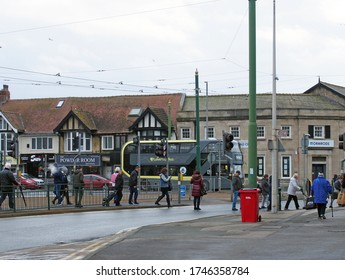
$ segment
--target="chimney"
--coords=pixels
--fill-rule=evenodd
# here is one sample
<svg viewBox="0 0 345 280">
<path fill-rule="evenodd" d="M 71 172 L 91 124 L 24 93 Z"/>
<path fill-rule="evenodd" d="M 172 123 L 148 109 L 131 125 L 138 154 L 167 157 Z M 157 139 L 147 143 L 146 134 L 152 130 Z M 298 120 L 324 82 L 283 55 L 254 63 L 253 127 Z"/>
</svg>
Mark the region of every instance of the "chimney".
<svg viewBox="0 0 345 280">
<path fill-rule="evenodd" d="M 5 103 L 9 100 L 10 100 L 10 91 L 8 89 L 8 85 L 3 85 L 3 89 L 1 90 L 0 91 L 0 104 L 4 104 Z"/>
</svg>

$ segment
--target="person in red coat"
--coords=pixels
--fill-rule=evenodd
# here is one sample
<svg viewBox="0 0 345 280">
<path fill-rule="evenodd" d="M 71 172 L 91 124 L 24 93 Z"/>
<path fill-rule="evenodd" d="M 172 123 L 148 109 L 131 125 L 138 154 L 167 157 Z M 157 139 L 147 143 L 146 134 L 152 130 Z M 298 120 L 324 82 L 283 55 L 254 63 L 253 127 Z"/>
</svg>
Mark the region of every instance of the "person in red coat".
<svg viewBox="0 0 345 280">
<path fill-rule="evenodd" d="M 199 170 L 195 170 L 190 181 L 192 185 L 192 195 L 194 198 L 194 210 L 202 210 L 200 209 L 200 205 L 201 195 L 202 197 L 201 191 L 204 186 L 203 178 L 202 177 Z"/>
</svg>

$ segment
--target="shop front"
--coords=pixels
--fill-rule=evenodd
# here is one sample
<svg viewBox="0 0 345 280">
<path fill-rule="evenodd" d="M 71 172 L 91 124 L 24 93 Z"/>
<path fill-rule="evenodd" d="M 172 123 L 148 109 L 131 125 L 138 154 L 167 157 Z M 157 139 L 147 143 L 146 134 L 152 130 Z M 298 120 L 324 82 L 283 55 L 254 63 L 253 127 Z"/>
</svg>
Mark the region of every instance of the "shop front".
<svg viewBox="0 0 345 280">
<path fill-rule="evenodd" d="M 56 157 L 55 162 L 56 162 L 58 166 L 65 166 L 67 167 L 69 171 L 73 170 L 74 166 L 82 166 L 84 175 L 85 174 L 100 174 L 101 162 L 101 156 L 97 154 L 82 154 L 78 155 L 74 154 L 57 154 Z"/>
<path fill-rule="evenodd" d="M 22 171 L 27 173 L 35 177 L 44 179 L 50 177 L 49 171 L 48 166 L 49 168 L 49 164 L 51 164 L 55 162 L 55 155 L 53 154 L 23 154 L 21 155 L 20 156 L 20 163 L 22 166 Z"/>
</svg>

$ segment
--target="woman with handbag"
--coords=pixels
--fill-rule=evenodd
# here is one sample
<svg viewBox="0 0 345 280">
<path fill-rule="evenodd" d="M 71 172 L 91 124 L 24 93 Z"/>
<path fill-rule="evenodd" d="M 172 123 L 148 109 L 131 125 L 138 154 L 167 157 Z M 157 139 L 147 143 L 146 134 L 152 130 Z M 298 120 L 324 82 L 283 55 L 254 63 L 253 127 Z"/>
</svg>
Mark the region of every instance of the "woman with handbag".
<svg viewBox="0 0 345 280">
<path fill-rule="evenodd" d="M 194 198 L 193 203 L 194 201 L 194 210 L 201 210 L 200 207 L 200 203 L 202 195 L 202 193 L 204 189 L 204 184 L 203 179 L 200 173 L 200 171 L 196 170 L 195 170 L 190 181 L 192 185 L 192 195 Z"/>
<path fill-rule="evenodd" d="M 171 181 L 170 183 L 171 177 L 170 175 L 170 178 L 167 174 L 167 169 L 168 168 L 164 167 L 161 169 L 160 178 L 160 189 L 162 193 L 157 199 L 155 203 L 156 205 L 160 205 L 159 202 L 165 195 L 166 197 L 166 199 L 168 208 L 170 208 L 171 207 L 170 200 L 169 192 L 171 187 Z"/>
</svg>

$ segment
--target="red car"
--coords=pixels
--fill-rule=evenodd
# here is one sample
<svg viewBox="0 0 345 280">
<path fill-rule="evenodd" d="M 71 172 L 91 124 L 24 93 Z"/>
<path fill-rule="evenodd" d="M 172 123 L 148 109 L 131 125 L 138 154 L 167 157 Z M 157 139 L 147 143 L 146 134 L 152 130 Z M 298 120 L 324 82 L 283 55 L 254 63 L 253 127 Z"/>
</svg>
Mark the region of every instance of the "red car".
<svg viewBox="0 0 345 280">
<path fill-rule="evenodd" d="M 17 182 L 20 183 L 23 189 L 39 189 L 40 187 L 36 181 L 29 178 L 20 177 L 19 179 L 18 175 L 14 174 L 14 176 Z"/>
<path fill-rule="evenodd" d="M 111 188 L 111 181 L 99 175 L 93 174 L 84 174 L 84 178 L 85 188 L 88 189 L 103 189 L 107 187 Z"/>
</svg>

